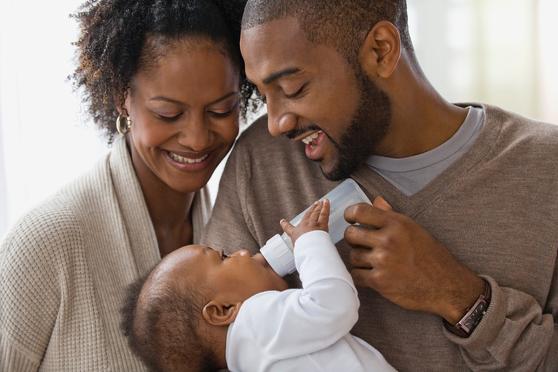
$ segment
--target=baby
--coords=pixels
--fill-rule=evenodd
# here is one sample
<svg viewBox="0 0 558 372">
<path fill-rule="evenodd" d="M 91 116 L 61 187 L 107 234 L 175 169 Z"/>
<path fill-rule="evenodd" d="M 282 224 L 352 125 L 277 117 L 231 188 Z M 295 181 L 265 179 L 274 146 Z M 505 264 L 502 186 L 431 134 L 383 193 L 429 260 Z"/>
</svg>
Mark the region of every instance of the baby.
<svg viewBox="0 0 558 372">
<path fill-rule="evenodd" d="M 196 245 L 180 248 L 163 259 L 145 280 L 131 286 L 127 302 L 123 310 L 123 329 L 133 350 L 152 369 L 158 371 L 213 371 L 227 368 L 233 372 L 290 371 L 348 371 L 394 371 L 378 351 L 362 340 L 348 333 L 358 319 L 359 300 L 353 282 L 328 234 L 329 202 L 325 200 L 314 204 L 296 227 L 282 219 L 281 226 L 293 241 L 295 262 L 302 284 L 302 289 L 288 289 L 287 283 L 271 269 L 261 254 L 250 256 L 246 250 L 239 251 L 229 257 L 210 248 Z"/>
</svg>

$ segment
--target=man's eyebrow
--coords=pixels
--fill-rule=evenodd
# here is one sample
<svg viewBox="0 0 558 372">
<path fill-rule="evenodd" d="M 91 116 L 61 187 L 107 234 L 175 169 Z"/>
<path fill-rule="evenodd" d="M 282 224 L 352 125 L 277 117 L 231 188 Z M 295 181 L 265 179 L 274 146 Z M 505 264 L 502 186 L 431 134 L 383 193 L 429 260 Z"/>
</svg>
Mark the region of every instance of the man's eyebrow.
<svg viewBox="0 0 558 372">
<path fill-rule="evenodd" d="M 272 74 L 263 80 L 263 84 L 268 85 L 277 80 L 286 76 L 292 75 L 297 73 L 301 71 L 299 68 L 287 68 L 285 69 Z"/>
</svg>

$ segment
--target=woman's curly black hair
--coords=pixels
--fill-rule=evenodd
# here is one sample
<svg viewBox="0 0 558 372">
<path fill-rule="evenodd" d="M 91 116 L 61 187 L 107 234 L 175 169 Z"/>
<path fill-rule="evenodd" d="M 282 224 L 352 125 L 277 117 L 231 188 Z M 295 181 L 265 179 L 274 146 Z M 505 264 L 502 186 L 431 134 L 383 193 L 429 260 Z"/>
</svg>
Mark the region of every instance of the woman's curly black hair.
<svg viewBox="0 0 558 372">
<path fill-rule="evenodd" d="M 106 133 L 109 144 L 113 141 L 116 130 L 114 122 L 118 114 L 117 107 L 122 107 L 127 89 L 136 73 L 148 63 L 157 59 L 157 48 L 147 48 L 146 41 L 149 36 L 154 36 L 164 44 L 187 36 L 196 36 L 207 37 L 211 40 L 222 45 L 238 68 L 241 76 L 241 114 L 244 119 L 248 111 L 255 111 L 259 106 L 259 100 L 253 99 L 255 88 L 247 80 L 244 74 L 244 66 L 240 53 L 239 44 L 242 14 L 247 0 L 88 0 L 73 17 L 77 18 L 80 24 L 81 32 L 79 40 L 75 43 L 77 47 L 78 65 L 72 77 L 75 89 L 83 88 L 84 94 L 84 101 L 95 123 Z"/>
</svg>

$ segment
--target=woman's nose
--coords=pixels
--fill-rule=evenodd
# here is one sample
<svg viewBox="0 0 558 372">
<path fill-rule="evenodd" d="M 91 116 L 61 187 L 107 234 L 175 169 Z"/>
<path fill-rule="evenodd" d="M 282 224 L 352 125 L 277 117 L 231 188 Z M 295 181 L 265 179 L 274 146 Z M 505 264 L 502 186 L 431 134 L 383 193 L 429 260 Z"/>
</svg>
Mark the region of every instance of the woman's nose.
<svg viewBox="0 0 558 372">
<path fill-rule="evenodd" d="M 212 133 L 209 128 L 209 124 L 205 122 L 204 118 L 196 116 L 197 117 L 191 117 L 186 121 L 183 124 L 180 129 L 178 142 L 183 146 L 192 150 L 193 151 L 203 151 L 211 146 L 212 137 Z"/>
</svg>

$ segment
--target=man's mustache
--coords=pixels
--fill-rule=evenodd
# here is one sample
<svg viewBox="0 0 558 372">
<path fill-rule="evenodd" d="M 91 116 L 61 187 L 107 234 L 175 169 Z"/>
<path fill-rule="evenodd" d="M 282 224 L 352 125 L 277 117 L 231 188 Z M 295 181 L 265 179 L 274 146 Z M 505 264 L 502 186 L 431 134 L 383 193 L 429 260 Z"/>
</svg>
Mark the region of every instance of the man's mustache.
<svg viewBox="0 0 558 372">
<path fill-rule="evenodd" d="M 285 136 L 289 138 L 289 139 L 293 139 L 307 132 L 312 131 L 321 130 L 321 128 L 314 124 L 312 124 L 304 128 L 296 128 L 285 134 Z"/>
</svg>

